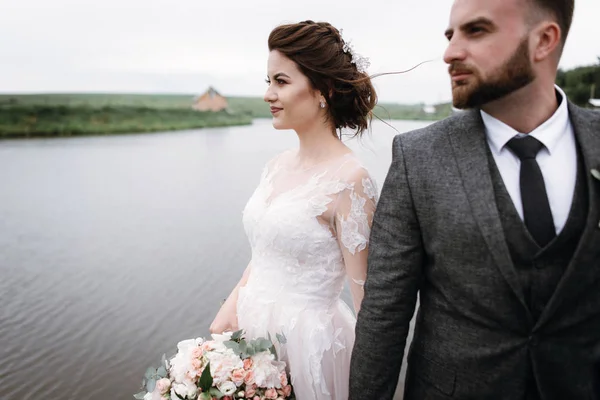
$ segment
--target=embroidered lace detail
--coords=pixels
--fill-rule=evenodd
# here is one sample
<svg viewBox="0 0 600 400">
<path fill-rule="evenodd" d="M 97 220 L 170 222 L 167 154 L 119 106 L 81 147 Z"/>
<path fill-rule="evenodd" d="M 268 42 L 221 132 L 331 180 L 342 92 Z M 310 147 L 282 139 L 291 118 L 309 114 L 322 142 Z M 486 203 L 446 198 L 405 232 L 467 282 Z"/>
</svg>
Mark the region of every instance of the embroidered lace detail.
<svg viewBox="0 0 600 400">
<path fill-rule="evenodd" d="M 351 254 L 355 254 L 357 250 L 361 251 L 366 248 L 370 231 L 368 216 L 365 210 L 366 199 L 357 195 L 353 191 L 350 195 L 351 203 L 350 213 L 345 217 L 342 215 L 338 215 L 341 227 L 341 240 L 343 245 L 349 250 Z"/>
<path fill-rule="evenodd" d="M 375 182 L 370 178 L 367 177 L 362 179 L 362 183 L 364 190 L 365 195 L 370 199 L 374 200 L 376 203 L 378 195 L 378 191 Z"/>
</svg>

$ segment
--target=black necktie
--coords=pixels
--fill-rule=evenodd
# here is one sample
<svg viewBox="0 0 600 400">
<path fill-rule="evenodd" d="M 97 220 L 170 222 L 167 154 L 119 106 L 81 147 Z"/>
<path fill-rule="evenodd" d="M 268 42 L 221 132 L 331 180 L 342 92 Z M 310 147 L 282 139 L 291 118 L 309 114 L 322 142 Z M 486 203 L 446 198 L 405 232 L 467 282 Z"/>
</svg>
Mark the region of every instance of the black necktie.
<svg viewBox="0 0 600 400">
<path fill-rule="evenodd" d="M 527 136 L 522 138 L 513 138 L 507 143 L 507 147 L 521 160 L 520 173 L 520 187 L 524 218 L 524 223 L 532 236 L 540 247 L 545 247 L 556 235 L 555 228 L 542 174 L 538 164 L 535 158 L 538 152 L 544 145 L 533 137 Z"/>
</svg>

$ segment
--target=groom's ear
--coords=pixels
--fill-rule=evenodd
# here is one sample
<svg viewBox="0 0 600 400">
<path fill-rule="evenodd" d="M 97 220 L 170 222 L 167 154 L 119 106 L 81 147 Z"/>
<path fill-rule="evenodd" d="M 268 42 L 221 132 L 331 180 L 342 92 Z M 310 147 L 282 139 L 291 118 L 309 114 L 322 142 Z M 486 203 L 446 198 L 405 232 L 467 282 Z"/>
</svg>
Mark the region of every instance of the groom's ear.
<svg viewBox="0 0 600 400">
<path fill-rule="evenodd" d="M 541 62 L 551 57 L 555 57 L 555 61 L 559 60 L 562 47 L 561 36 L 561 32 L 560 28 L 556 22 L 545 21 L 539 24 L 533 31 L 534 46 L 532 55 L 535 62 Z"/>
</svg>

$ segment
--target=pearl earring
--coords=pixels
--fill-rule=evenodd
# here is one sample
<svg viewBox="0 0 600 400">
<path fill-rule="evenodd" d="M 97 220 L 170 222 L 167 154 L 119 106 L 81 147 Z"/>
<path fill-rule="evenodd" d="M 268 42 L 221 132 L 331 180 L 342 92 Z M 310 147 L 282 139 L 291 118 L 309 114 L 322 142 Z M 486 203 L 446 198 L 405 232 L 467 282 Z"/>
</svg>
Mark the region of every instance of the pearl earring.
<svg viewBox="0 0 600 400">
<path fill-rule="evenodd" d="M 325 108 L 325 102 L 321 101 L 320 104 L 320 108 L 323 108 L 321 109 Z"/>
</svg>

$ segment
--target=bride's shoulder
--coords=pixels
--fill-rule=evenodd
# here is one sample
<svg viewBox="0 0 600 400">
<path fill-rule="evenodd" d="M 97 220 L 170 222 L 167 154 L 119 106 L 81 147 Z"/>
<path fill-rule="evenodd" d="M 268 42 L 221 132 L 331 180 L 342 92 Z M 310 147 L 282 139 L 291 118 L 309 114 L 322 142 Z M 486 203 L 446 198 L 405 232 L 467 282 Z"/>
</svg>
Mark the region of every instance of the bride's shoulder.
<svg viewBox="0 0 600 400">
<path fill-rule="evenodd" d="M 263 169 L 263 175 L 267 175 L 274 172 L 282 165 L 286 163 L 286 162 L 295 151 L 291 149 L 288 149 L 277 154 L 269 159 L 266 163 Z"/>
<path fill-rule="evenodd" d="M 329 182 L 335 183 L 342 192 L 359 190 L 368 187 L 370 188 L 375 187 L 375 183 L 371 176 L 368 169 L 354 152 L 349 152 L 339 157 L 338 157 L 331 163 L 327 167 L 323 173 L 323 180 Z"/>
<path fill-rule="evenodd" d="M 291 149 L 287 149 L 277 154 L 268 160 L 266 164 L 267 167 L 273 167 L 282 163 L 289 159 L 295 152 L 295 150 Z"/>
<path fill-rule="evenodd" d="M 338 172 L 341 178 L 350 182 L 359 181 L 366 178 L 370 178 L 370 174 L 367 168 L 360 159 L 354 152 L 351 152 L 346 154 L 343 158 L 340 166 Z"/>
</svg>

